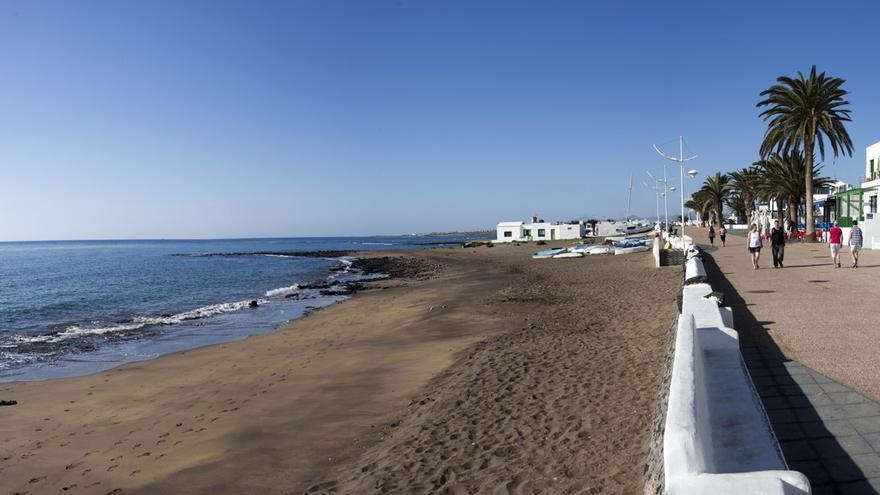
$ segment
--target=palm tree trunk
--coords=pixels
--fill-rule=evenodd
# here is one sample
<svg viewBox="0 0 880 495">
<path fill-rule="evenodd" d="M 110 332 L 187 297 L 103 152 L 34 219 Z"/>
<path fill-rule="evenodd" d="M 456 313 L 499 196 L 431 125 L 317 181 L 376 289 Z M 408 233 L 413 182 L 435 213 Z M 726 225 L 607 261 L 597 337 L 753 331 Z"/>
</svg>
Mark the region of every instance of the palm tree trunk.
<svg viewBox="0 0 880 495">
<path fill-rule="evenodd" d="M 796 230 L 797 223 L 798 201 L 794 198 L 789 198 L 788 209 L 788 216 L 790 225 L 792 230 Z"/>
<path fill-rule="evenodd" d="M 783 222 L 783 202 L 782 198 L 777 198 L 777 218 L 781 225 Z"/>
<path fill-rule="evenodd" d="M 809 133 L 805 136 L 804 143 L 805 156 L 804 165 L 806 167 L 805 174 L 805 234 L 804 238 L 805 242 L 816 242 L 813 209 L 813 172 L 814 150 L 814 135 Z"/>
<path fill-rule="evenodd" d="M 716 209 L 716 213 L 717 225 L 720 227 L 723 221 L 722 222 L 723 208 L 723 204 L 719 204 Z"/>
</svg>

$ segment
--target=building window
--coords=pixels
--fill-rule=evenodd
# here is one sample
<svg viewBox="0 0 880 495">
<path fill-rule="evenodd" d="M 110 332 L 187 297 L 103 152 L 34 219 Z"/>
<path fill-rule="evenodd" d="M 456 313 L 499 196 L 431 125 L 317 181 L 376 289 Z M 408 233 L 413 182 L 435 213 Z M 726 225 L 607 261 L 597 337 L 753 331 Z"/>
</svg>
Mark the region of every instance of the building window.
<svg viewBox="0 0 880 495">
<path fill-rule="evenodd" d="M 871 159 L 870 162 L 870 169 L 869 180 L 874 178 L 875 169 L 874 164 L 874 159 Z"/>
<path fill-rule="evenodd" d="M 875 195 L 869 197 L 869 212 L 873 214 L 873 213 L 877 213 L 877 209 L 878 197 Z"/>
<path fill-rule="evenodd" d="M 545 237 L 546 233 L 545 235 L 546 230 L 544 229 L 538 229 L 538 233 L 537 236 L 540 237 Z"/>
<path fill-rule="evenodd" d="M 523 237 L 529 237 L 531 236 L 531 232 L 530 229 L 523 229 Z"/>
<path fill-rule="evenodd" d="M 504 231 L 503 235 L 505 238 L 509 238 L 512 237 L 512 232 L 510 231 Z"/>
</svg>

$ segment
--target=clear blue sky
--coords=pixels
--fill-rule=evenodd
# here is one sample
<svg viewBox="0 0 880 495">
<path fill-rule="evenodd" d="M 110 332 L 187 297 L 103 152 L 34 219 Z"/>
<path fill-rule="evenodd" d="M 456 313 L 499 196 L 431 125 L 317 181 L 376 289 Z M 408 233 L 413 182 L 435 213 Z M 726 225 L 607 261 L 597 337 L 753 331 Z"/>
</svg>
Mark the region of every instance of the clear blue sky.
<svg viewBox="0 0 880 495">
<path fill-rule="evenodd" d="M 633 212 L 653 216 L 655 196 L 640 186 L 645 170 L 662 171 L 663 162 L 650 147 L 684 134 L 688 150 L 701 156 L 691 164 L 703 174 L 740 168 L 754 161 L 764 127 L 755 108 L 759 93 L 781 75 L 808 70 L 811 64 L 849 81 L 854 122 L 848 127 L 856 147 L 854 156 L 827 163 L 824 172 L 854 183 L 863 172 L 864 147 L 880 139 L 880 7 L 870 3 L 782 2 L 390 1 L 180 2 L 4 1 L 0 10 L 0 240 L 341 235 L 484 228 L 536 214 L 548 219 L 621 216 L 630 173 L 635 174 Z"/>
</svg>

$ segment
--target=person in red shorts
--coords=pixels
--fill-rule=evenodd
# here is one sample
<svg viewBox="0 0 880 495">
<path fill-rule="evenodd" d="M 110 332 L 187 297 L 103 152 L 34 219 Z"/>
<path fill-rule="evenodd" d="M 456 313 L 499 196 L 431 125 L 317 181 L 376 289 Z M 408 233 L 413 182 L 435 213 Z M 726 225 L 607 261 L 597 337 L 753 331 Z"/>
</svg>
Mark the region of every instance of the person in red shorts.
<svg viewBox="0 0 880 495">
<path fill-rule="evenodd" d="M 843 233 L 837 222 L 834 225 L 829 231 L 829 242 L 832 259 L 832 264 L 837 268 L 841 267 L 840 259 L 839 259 Z"/>
</svg>

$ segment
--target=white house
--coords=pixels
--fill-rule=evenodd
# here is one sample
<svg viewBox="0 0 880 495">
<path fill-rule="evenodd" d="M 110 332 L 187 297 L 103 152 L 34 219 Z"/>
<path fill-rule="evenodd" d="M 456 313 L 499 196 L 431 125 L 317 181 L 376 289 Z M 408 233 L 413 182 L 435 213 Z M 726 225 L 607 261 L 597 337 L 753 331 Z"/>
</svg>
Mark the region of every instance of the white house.
<svg viewBox="0 0 880 495">
<path fill-rule="evenodd" d="M 864 247 L 871 249 L 880 249 L 880 219 L 877 214 L 878 210 L 878 190 L 880 190 L 880 141 L 866 148 L 865 174 L 860 193 L 863 202 L 852 219 L 858 219 L 863 231 Z M 838 212 L 838 217 L 845 213 Z"/>
<path fill-rule="evenodd" d="M 544 241 L 579 239 L 586 235 L 586 225 L 582 220 L 577 223 L 545 222 L 533 217 L 531 222 L 511 221 L 497 223 L 497 242 L 531 241 L 546 240 Z"/>
</svg>

